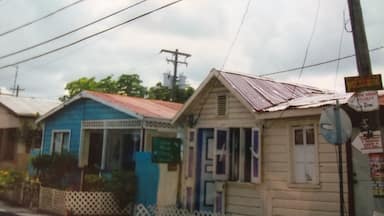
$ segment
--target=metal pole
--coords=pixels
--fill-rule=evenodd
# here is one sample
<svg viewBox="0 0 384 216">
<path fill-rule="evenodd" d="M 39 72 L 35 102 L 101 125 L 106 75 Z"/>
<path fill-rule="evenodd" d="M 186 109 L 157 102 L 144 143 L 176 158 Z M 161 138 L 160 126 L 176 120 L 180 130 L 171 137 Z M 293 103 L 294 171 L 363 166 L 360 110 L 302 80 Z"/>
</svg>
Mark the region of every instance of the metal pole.
<svg viewBox="0 0 384 216">
<path fill-rule="evenodd" d="M 176 85 L 177 73 L 178 57 L 178 49 L 176 49 L 175 52 L 174 66 L 174 70 L 172 82 L 172 101 L 175 102 L 176 100 Z"/>
<path fill-rule="evenodd" d="M 338 162 L 339 182 L 339 186 L 340 204 L 339 202 L 340 214 L 342 216 L 344 216 L 344 199 L 343 180 L 343 176 L 342 157 L 342 141 L 341 132 L 340 113 L 340 109 L 339 100 L 336 100 L 335 115 L 336 136 L 337 143 L 336 143 L 338 150 Z"/>
</svg>

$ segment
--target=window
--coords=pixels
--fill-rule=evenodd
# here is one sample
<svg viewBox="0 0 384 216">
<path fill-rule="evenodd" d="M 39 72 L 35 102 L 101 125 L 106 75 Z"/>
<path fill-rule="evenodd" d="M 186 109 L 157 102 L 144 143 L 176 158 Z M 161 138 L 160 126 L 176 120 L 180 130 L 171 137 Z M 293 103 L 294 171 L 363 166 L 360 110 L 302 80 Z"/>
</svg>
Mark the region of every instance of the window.
<svg viewBox="0 0 384 216">
<path fill-rule="evenodd" d="M 291 178 L 294 183 L 310 183 L 314 184 L 317 180 L 316 148 L 315 135 L 315 130 L 313 126 L 306 126 L 304 127 L 294 127 L 292 131 L 293 140 L 292 147 L 292 167 Z"/>
<path fill-rule="evenodd" d="M 66 131 L 53 131 L 52 140 L 52 146 L 51 151 L 52 153 L 56 153 L 69 152 L 70 135 L 70 131 L 68 130 L 64 130 Z"/>
<path fill-rule="evenodd" d="M 221 95 L 217 96 L 217 115 L 220 116 L 225 116 L 227 113 L 227 96 L 225 95 Z"/>
<path fill-rule="evenodd" d="M 220 177 L 215 179 L 234 181 L 260 183 L 261 167 L 261 158 L 260 131 L 256 128 L 230 128 L 229 130 L 221 129 L 216 129 L 216 150 L 215 148 L 216 155 L 215 166 L 216 176 Z M 228 133 L 228 146 L 224 145 L 223 144 L 226 139 Z M 227 172 L 226 170 L 226 166 L 230 166 Z M 228 161 L 225 160 L 227 156 L 228 153 Z"/>
<path fill-rule="evenodd" d="M 11 161 L 15 159 L 16 149 L 17 142 L 16 144 L 17 129 L 15 128 L 9 128 L 7 129 L 1 129 L 0 132 L 0 160 L 3 161 Z"/>
</svg>

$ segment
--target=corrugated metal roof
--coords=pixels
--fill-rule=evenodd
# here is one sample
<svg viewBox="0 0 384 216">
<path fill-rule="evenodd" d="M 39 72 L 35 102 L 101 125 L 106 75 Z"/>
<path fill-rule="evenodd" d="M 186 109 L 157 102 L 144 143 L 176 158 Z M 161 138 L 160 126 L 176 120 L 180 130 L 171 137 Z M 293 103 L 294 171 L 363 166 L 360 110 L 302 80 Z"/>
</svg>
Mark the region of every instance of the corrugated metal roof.
<svg viewBox="0 0 384 216">
<path fill-rule="evenodd" d="M 58 101 L 38 98 L 18 97 L 11 96 L 5 95 L 0 95 L 0 104 L 1 104 L 10 110 L 14 113 L 19 116 L 24 116 L 33 117 L 37 115 L 37 114 L 42 115 L 60 104 L 60 102 Z"/>
<path fill-rule="evenodd" d="M 295 84 L 280 82 L 268 79 L 247 75 L 228 72 L 218 71 L 219 74 L 231 85 L 233 89 L 241 95 L 250 105 L 256 111 L 272 111 L 272 108 L 276 106 L 298 98 L 306 98 L 314 96 L 323 95 L 329 95 L 328 91 L 321 90 L 317 88 L 308 86 Z"/>
<path fill-rule="evenodd" d="M 145 117 L 150 118 L 169 119 L 173 118 L 176 113 L 180 110 L 183 105 L 184 104 L 163 101 L 159 100 L 147 99 L 135 97 L 112 94 L 103 93 L 91 91 L 84 91 L 85 95 L 83 96 L 87 97 L 87 94 L 91 96 L 95 97 L 105 102 L 113 107 L 118 107 Z"/>
<path fill-rule="evenodd" d="M 335 93 L 333 94 L 331 93 L 327 94 L 320 94 L 297 98 L 281 104 L 266 109 L 263 111 L 267 111 L 271 112 L 276 111 L 285 110 L 289 108 L 294 108 L 299 109 L 310 108 L 319 107 L 327 105 L 331 105 L 336 104 L 336 100 L 339 100 L 339 104 L 344 104 L 348 103 L 349 98 L 354 94 L 352 93 L 344 93 L 346 94 L 340 93 L 339 94 Z"/>
</svg>

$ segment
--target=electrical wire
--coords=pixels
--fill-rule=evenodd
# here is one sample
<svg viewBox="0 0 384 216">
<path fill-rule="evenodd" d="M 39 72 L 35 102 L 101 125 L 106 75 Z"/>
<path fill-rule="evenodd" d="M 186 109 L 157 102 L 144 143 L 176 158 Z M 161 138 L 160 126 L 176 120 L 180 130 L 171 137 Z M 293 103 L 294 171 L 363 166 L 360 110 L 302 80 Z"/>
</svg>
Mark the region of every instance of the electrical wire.
<svg viewBox="0 0 384 216">
<path fill-rule="evenodd" d="M 47 18 L 54 15 L 59 12 L 85 1 L 86 0 L 79 0 L 77 1 L 72 3 L 56 10 L 45 15 L 41 17 L 23 24 L 8 30 L 4 32 L 0 33 L 0 37 L 18 30 L 22 28 L 26 27 L 32 24 Z"/>
<path fill-rule="evenodd" d="M 104 20 L 108 18 L 118 14 L 129 9 L 141 4 L 147 1 L 148 0 L 142 0 L 138 2 L 130 5 L 124 8 L 114 12 L 108 15 L 98 19 L 94 21 L 84 25 L 72 30 L 65 33 L 52 38 L 39 43 L 33 45 L 16 51 L 0 56 L 0 59 L 2 59 L 21 53 L 32 49 L 38 47 L 56 40 L 64 37 L 71 34 L 81 30 L 92 25 Z"/>
<path fill-rule="evenodd" d="M 319 66 L 321 65 L 330 63 L 354 57 L 355 55 L 356 54 L 352 54 L 340 58 L 332 59 L 325 61 L 308 65 L 304 66 L 304 68 L 309 68 Z M 284 70 L 268 73 L 263 74 L 259 75 L 261 77 L 274 75 L 284 73 L 295 71 L 296 71 L 302 68 L 303 67 L 295 67 L 297 68 L 292 68 Z M 369 52 L 372 52 L 380 50 L 384 48 L 384 46 L 380 46 L 369 50 Z"/>
<path fill-rule="evenodd" d="M 345 29 L 344 30 L 345 26 L 345 23 L 343 19 L 343 24 L 340 36 L 338 50 L 338 59 L 340 59 L 341 53 L 343 42 L 344 33 Z M 340 64 L 340 60 L 338 60 L 336 66 L 336 72 L 334 82 L 334 89 L 336 92 L 336 86 L 337 80 Z M 344 19 L 345 10 L 343 12 L 343 17 Z"/>
<path fill-rule="evenodd" d="M 317 6 L 315 18 L 312 29 L 309 41 L 308 42 L 305 52 L 305 54 L 302 65 L 300 69 L 299 75 L 298 79 L 300 80 L 304 69 L 305 64 L 307 59 L 310 46 L 313 39 L 314 34 L 317 26 L 319 14 L 320 8 L 320 0 L 318 0 L 318 4 Z M 295 90 L 294 88 L 293 95 Z"/>
<path fill-rule="evenodd" d="M 164 5 L 155 9 L 149 11 L 140 15 L 113 26 L 98 32 L 87 36 L 83 38 L 68 44 L 60 47 L 40 54 L 32 57 L 28 58 L 9 64 L 1 66 L 0 65 L 0 69 L 3 69 L 15 65 L 27 62 L 47 55 L 72 46 L 86 40 L 91 38 L 109 31 L 121 26 L 129 23 L 138 19 L 146 16 L 156 12 L 180 2 L 184 0 L 177 0 Z"/>
<path fill-rule="evenodd" d="M 234 46 L 236 42 L 241 31 L 241 29 L 245 21 L 247 13 L 248 13 L 249 7 L 252 0 L 248 0 L 245 10 L 242 16 L 240 24 L 234 38 L 232 42 L 224 59 L 224 61 L 222 65 L 221 70 L 223 70 L 228 59 L 232 52 Z"/>
<path fill-rule="evenodd" d="M 312 28 L 311 34 L 306 47 L 304 56 L 302 66 L 298 68 L 300 70 L 298 78 L 298 80 L 300 80 L 305 67 L 305 64 L 308 56 L 309 50 L 317 25 L 320 9 L 320 0 L 318 0 L 318 2 L 316 10 L 315 17 Z M 298 85 L 294 85 L 290 98 L 287 98 L 287 102 L 289 102 L 289 100 L 294 99 L 294 96 L 296 92 Z M 283 115 L 287 109 L 281 111 L 278 118 L 276 119 L 281 119 Z M 273 124 L 272 122 L 269 126 L 265 126 L 267 127 L 271 127 Z M 263 76 L 262 74 L 261 76 Z"/>
</svg>

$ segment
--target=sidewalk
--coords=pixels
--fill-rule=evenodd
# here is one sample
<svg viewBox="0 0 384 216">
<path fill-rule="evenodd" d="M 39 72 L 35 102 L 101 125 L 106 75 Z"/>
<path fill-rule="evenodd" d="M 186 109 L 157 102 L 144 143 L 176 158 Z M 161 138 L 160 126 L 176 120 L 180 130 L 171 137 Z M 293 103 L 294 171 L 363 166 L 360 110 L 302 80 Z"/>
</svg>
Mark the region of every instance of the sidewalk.
<svg viewBox="0 0 384 216">
<path fill-rule="evenodd" d="M 42 213 L 26 208 L 18 206 L 12 205 L 8 203 L 1 200 L 0 201 L 0 216 L 52 216 L 52 215 L 44 213 Z"/>
</svg>

